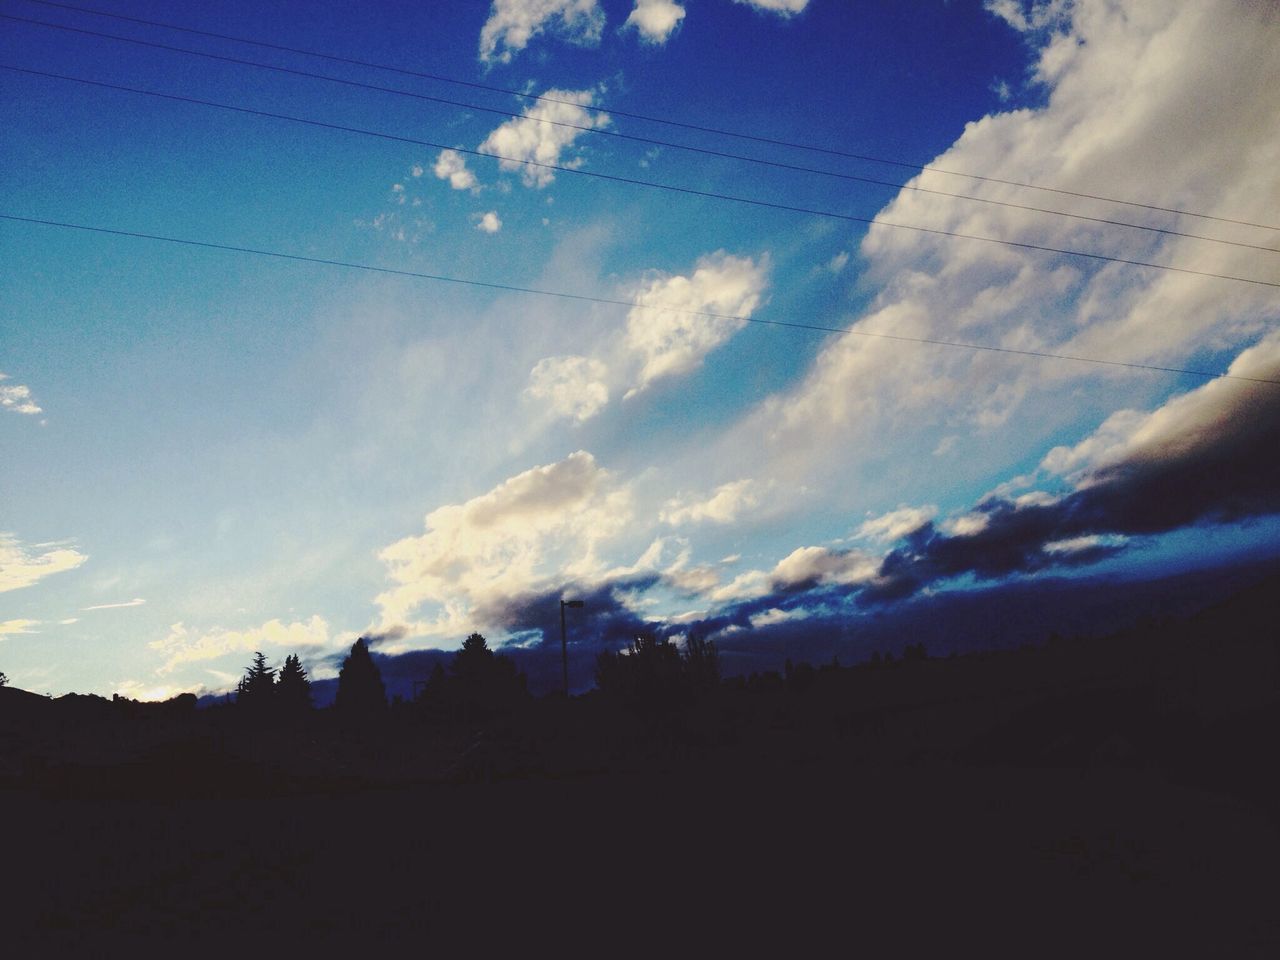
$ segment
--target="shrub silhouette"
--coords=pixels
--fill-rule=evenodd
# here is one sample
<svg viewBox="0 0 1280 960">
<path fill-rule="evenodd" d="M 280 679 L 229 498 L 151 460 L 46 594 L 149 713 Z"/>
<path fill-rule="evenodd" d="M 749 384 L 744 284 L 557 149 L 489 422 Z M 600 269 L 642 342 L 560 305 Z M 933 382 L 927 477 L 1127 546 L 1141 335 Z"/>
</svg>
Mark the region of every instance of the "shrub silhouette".
<svg viewBox="0 0 1280 960">
<path fill-rule="evenodd" d="M 0 672 L 0 687 L 7 685 L 8 681 L 6 675 L 2 672 Z"/>
<path fill-rule="evenodd" d="M 350 718 L 366 719 L 383 715 L 387 709 L 385 687 L 379 671 L 368 650 L 365 639 L 361 637 L 354 643 L 348 656 L 344 659 L 339 673 L 335 707 L 339 713 Z"/>
</svg>

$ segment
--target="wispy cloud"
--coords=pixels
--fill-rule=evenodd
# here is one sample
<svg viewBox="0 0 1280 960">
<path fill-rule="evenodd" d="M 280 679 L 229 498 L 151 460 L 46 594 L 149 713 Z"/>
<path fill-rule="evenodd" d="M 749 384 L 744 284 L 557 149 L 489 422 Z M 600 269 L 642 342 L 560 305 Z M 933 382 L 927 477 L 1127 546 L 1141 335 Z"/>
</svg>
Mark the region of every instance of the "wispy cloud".
<svg viewBox="0 0 1280 960">
<path fill-rule="evenodd" d="M 131 600 L 113 603 L 94 605 L 83 608 L 84 611 L 89 611 L 124 608 L 134 607 L 144 605 L 147 601 L 142 598 L 135 598 Z"/>
<path fill-rule="evenodd" d="M 770 12 L 785 17 L 789 17 L 802 12 L 807 6 L 810 0 L 734 0 L 734 2 L 752 7 L 757 10 Z"/>
<path fill-rule="evenodd" d="M 326 648 L 330 642 L 330 629 L 326 619 L 314 614 L 309 620 L 285 623 L 275 618 L 261 625 L 240 630 L 215 629 L 207 631 L 193 630 L 181 622 L 173 624 L 164 638 L 151 642 L 148 647 L 165 655 L 165 662 L 156 672 L 164 676 L 185 664 L 215 660 L 234 653 L 244 654 L 258 651 L 280 653 L 296 652 L 300 649 Z"/>
<path fill-rule="evenodd" d="M 0 593 L 27 587 L 48 576 L 75 569 L 88 560 L 88 556 L 70 547 L 51 544 L 25 545 L 9 533 L 0 533 Z"/>
<path fill-rule="evenodd" d="M 30 633 L 35 632 L 31 628 L 38 626 L 42 621 L 27 619 L 15 619 L 1 622 L 0 623 L 0 638 L 7 636 Z"/>
</svg>

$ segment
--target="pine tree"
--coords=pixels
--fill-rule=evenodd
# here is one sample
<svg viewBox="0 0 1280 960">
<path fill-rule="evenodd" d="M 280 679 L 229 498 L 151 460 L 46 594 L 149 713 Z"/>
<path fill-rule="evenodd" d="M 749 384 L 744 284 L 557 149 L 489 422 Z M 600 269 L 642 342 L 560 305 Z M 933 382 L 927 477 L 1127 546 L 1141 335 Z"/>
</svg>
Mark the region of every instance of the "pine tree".
<svg viewBox="0 0 1280 960">
<path fill-rule="evenodd" d="M 276 684 L 276 698 L 282 708 L 288 712 L 308 711 L 311 707 L 310 680 L 297 654 L 287 656 L 281 669 Z"/>
<path fill-rule="evenodd" d="M 385 689 L 380 673 L 369 652 L 363 636 L 354 643 L 349 654 L 344 660 L 339 673 L 335 707 L 342 714 L 352 718 L 368 718 L 384 714 L 387 708 Z"/>
<path fill-rule="evenodd" d="M 237 704 L 255 709 L 264 709 L 271 703 L 275 684 L 275 671 L 267 666 L 265 655 L 256 651 L 252 664 L 247 669 L 246 675 L 241 678 L 237 687 Z"/>
</svg>

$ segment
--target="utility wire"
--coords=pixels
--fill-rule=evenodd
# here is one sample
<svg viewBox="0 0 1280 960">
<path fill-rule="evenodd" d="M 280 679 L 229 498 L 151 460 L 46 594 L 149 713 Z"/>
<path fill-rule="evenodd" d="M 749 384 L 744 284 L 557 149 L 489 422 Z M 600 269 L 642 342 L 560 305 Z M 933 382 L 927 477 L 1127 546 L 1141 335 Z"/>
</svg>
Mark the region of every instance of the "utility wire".
<svg viewBox="0 0 1280 960">
<path fill-rule="evenodd" d="M 249 115 L 438 149 L 447 149 L 479 158 L 544 169 L 611 182 L 657 189 L 680 194 L 857 223 L 871 224 L 952 238 L 973 240 L 1005 246 L 1114 263 L 1277 288 L 1280 282 L 1225 274 L 1083 251 L 895 222 L 707 191 L 520 158 L 507 157 L 459 147 L 451 147 L 435 142 L 206 100 L 48 72 L 0 64 L 0 69 L 184 103 L 211 107 Z"/>
<path fill-rule="evenodd" d="M 1279 226 L 1200 213 L 1192 211 L 1012 180 L 969 173 L 893 159 L 861 154 L 635 113 L 601 105 L 600 109 L 616 116 L 775 146 L 779 146 L 924 172 L 928 172 L 1073 197 L 1123 205 L 1154 211 L 1275 231 Z M 564 105 L 581 106 L 570 101 L 482 83 L 349 57 L 183 26 L 166 22 L 128 16 L 95 8 L 45 0 L 25 0 L 30 3 L 243 44 L 423 79 L 483 90 L 535 101 Z"/>
<path fill-rule="evenodd" d="M 582 132 L 709 156 L 899 190 L 904 190 L 1091 222 L 1280 254 L 1280 249 L 1266 245 L 1249 243 L 1109 218 L 1091 216 L 1015 202 L 941 190 L 726 152 L 552 119 L 512 113 L 508 110 L 428 95 L 416 92 L 166 44 L 0 13 L 1 19 L 202 58 L 373 91 L 515 119 L 523 119 Z"/>
<path fill-rule="evenodd" d="M 1280 380 L 1245 376 L 1227 372 L 1195 370 L 1048 352 L 1009 348 L 965 342 L 865 331 L 850 327 L 843 327 L 647 305 L 621 299 L 580 294 L 384 267 L 364 263 L 292 254 L 277 251 L 14 215 L 0 212 L 0 220 L 207 249 L 446 283 L 581 302 L 646 310 L 659 310 L 702 318 L 757 324 L 829 334 L 848 335 L 907 343 L 939 346 L 1044 359 L 1052 359 L 1191 376 L 1206 379 L 1226 379 L 1280 386 Z"/>
</svg>

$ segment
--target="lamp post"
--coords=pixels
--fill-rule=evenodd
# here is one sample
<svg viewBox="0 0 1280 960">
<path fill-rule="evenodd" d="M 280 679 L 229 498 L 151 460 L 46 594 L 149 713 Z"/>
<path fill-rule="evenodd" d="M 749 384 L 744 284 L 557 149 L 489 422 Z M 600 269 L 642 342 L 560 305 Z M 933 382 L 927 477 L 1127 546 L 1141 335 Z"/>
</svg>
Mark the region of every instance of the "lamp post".
<svg viewBox="0 0 1280 960">
<path fill-rule="evenodd" d="M 562 664 L 564 693 L 567 701 L 569 694 L 569 689 L 565 611 L 565 607 L 576 608 L 584 608 L 585 602 L 579 599 L 571 600 L 560 599 L 560 618 L 562 649 Z"/>
</svg>

